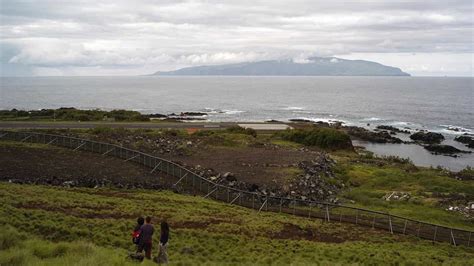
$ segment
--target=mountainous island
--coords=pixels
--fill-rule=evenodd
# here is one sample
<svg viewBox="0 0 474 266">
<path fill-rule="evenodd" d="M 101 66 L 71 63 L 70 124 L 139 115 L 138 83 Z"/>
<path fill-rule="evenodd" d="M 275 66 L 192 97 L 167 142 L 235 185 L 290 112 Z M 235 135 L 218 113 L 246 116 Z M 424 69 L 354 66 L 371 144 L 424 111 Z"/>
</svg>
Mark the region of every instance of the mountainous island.
<svg viewBox="0 0 474 266">
<path fill-rule="evenodd" d="M 170 76 L 184 76 L 188 75 L 201 76 L 211 75 L 220 76 L 410 76 L 410 74 L 404 72 L 399 68 L 384 65 L 375 62 L 362 60 L 349 60 L 333 57 L 312 57 L 303 63 L 297 63 L 290 59 L 284 60 L 272 60 L 231 64 L 189 67 L 171 71 L 163 72 L 159 71 L 151 75 Z"/>
</svg>

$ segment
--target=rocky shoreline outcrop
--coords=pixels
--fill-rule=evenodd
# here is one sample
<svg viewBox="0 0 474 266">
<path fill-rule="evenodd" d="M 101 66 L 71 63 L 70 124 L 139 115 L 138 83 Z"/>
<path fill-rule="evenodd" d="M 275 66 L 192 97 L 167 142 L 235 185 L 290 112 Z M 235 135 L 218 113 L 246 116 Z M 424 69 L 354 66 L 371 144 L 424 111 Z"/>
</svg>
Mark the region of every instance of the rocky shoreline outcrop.
<svg viewBox="0 0 474 266">
<path fill-rule="evenodd" d="M 455 147 L 449 145 L 431 144 L 429 145 L 425 145 L 424 148 L 429 151 L 436 155 L 438 154 L 442 154 L 451 155 L 458 153 L 471 153 L 471 151 L 465 151 L 458 149 Z"/>
<path fill-rule="evenodd" d="M 410 134 L 410 139 L 419 142 L 426 144 L 438 144 L 442 142 L 445 139 L 443 135 L 439 133 L 419 131 L 411 135 Z"/>
<path fill-rule="evenodd" d="M 474 137 L 470 136 L 465 134 L 466 135 L 458 136 L 454 139 L 454 140 L 461 143 L 465 144 L 468 148 L 474 148 Z"/>
<path fill-rule="evenodd" d="M 388 131 L 393 135 L 397 133 L 410 134 L 410 131 L 407 130 L 403 130 L 392 126 L 386 125 L 380 125 L 376 127 L 376 130 L 384 130 Z"/>
<path fill-rule="evenodd" d="M 349 135 L 359 139 L 371 142 L 380 143 L 395 143 L 399 144 L 404 142 L 399 138 L 395 137 L 386 131 L 381 131 L 377 132 L 371 131 L 361 127 L 349 126 L 351 127 L 344 127 Z"/>
</svg>

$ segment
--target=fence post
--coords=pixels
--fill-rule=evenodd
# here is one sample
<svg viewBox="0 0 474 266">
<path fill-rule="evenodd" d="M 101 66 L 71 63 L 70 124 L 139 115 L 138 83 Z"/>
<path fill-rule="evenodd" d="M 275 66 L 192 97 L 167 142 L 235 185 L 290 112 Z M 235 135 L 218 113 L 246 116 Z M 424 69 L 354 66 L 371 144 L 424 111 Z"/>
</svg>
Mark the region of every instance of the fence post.
<svg viewBox="0 0 474 266">
<path fill-rule="evenodd" d="M 279 212 L 281 213 L 282 212 L 282 208 L 283 198 L 280 198 Z"/>
<path fill-rule="evenodd" d="M 201 194 L 202 190 L 202 180 L 203 179 L 199 178 L 199 191 Z"/>
<path fill-rule="evenodd" d="M 435 226 L 435 229 L 433 241 L 434 243 L 436 240 L 438 226 Z"/>
<path fill-rule="evenodd" d="M 357 225 L 358 224 L 358 220 L 359 210 L 357 210 L 356 213 L 356 219 L 355 224 Z"/>
<path fill-rule="evenodd" d="M 374 216 L 372 224 L 372 227 L 374 230 L 375 226 L 376 214 L 374 212 Z"/>
<path fill-rule="evenodd" d="M 308 218 L 311 218 L 311 209 L 312 207 L 310 203 L 309 208 Z"/>
<path fill-rule="evenodd" d="M 455 237 L 454 239 L 453 231 L 454 230 L 450 229 L 450 232 L 452 240 L 453 245 L 456 246 Z"/>
<path fill-rule="evenodd" d="M 388 215 L 389 221 L 389 225 L 391 234 L 393 234 L 393 230 L 392 223 L 391 215 Z"/>
<path fill-rule="evenodd" d="M 406 232 L 407 224 L 408 220 L 406 218 L 405 220 L 403 232 L 404 235 Z"/>
<path fill-rule="evenodd" d="M 327 221 L 330 222 L 330 217 L 328 205 L 326 203 L 326 211 L 327 217 Z"/>
</svg>

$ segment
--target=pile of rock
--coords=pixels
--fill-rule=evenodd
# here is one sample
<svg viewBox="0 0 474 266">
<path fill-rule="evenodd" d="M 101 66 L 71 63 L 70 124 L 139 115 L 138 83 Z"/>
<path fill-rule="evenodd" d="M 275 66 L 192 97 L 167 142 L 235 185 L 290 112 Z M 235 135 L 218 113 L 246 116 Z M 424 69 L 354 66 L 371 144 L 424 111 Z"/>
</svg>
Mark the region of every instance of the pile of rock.
<svg viewBox="0 0 474 266">
<path fill-rule="evenodd" d="M 329 182 L 335 178 L 332 169 L 335 163 L 331 158 L 324 154 L 320 154 L 317 158 L 310 161 L 299 162 L 298 167 L 303 170 L 303 173 L 299 175 L 289 184 L 290 194 L 291 197 L 297 197 L 303 200 L 307 199 L 320 201 L 324 200 L 331 201 L 336 201 L 335 196 L 344 184 L 339 185 L 339 183 L 335 181 Z"/>
</svg>

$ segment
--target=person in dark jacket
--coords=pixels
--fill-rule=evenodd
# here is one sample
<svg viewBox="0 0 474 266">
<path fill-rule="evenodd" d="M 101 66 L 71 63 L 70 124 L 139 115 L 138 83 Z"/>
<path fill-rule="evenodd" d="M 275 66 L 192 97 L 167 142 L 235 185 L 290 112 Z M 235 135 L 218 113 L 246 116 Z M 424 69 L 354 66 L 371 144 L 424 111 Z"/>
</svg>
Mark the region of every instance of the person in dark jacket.
<svg viewBox="0 0 474 266">
<path fill-rule="evenodd" d="M 133 243 L 137 245 L 138 248 L 141 232 L 141 226 L 144 224 L 145 220 L 143 217 L 138 217 L 137 220 L 137 224 L 134 229 L 132 233 L 132 239 Z"/>
<path fill-rule="evenodd" d="M 168 256 L 167 251 L 169 236 L 169 226 L 167 222 L 163 221 L 161 224 L 160 228 L 161 230 L 159 248 L 159 252 L 158 256 L 157 261 L 160 264 L 167 264 L 168 262 Z"/>
<path fill-rule="evenodd" d="M 154 231 L 154 227 L 151 223 L 151 217 L 147 216 L 145 219 L 145 224 L 141 226 L 140 231 L 141 231 L 139 245 L 138 252 L 146 251 L 145 252 L 145 258 L 150 259 L 151 259 L 152 242 L 152 238 Z"/>
</svg>

